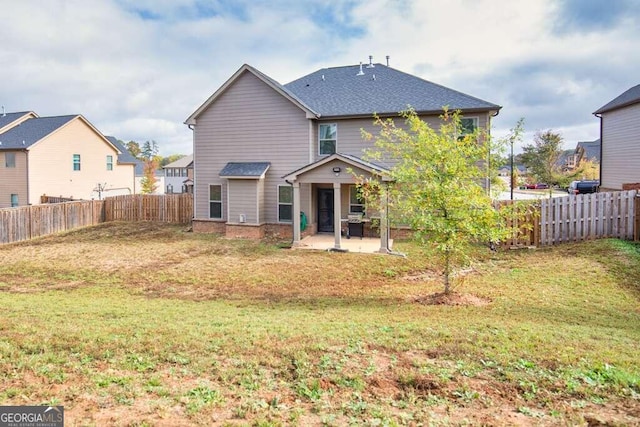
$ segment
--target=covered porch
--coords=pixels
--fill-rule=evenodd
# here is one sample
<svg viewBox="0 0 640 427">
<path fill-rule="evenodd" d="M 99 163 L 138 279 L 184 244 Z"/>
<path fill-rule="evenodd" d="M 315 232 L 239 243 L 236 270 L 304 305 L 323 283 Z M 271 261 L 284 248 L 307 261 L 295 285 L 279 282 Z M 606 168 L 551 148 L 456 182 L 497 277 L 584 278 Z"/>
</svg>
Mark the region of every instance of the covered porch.
<svg viewBox="0 0 640 427">
<path fill-rule="evenodd" d="M 343 238 L 341 241 L 341 251 L 344 251 L 360 253 L 380 253 L 381 244 L 379 238 L 363 237 L 365 238 L 353 238 L 349 239 Z M 335 250 L 335 239 L 333 235 L 327 234 L 316 234 L 303 237 L 295 247 L 296 249 L 317 250 L 328 251 Z M 391 251 L 393 240 L 389 238 L 388 246 Z"/>
<path fill-rule="evenodd" d="M 363 160 L 355 156 L 340 153 L 336 153 L 288 174 L 284 178 L 292 187 L 293 247 L 336 250 L 343 251 L 373 252 L 372 245 L 376 246 L 375 252 L 390 253 L 389 225 L 385 213 L 386 209 L 374 210 L 366 206 L 364 201 L 354 202 L 353 193 L 357 182 L 356 175 L 384 181 L 385 168 Z M 301 228 L 301 212 L 304 219 L 308 219 L 309 229 L 305 234 L 312 233 L 303 242 Z M 361 223 L 359 228 L 353 221 Z"/>
</svg>

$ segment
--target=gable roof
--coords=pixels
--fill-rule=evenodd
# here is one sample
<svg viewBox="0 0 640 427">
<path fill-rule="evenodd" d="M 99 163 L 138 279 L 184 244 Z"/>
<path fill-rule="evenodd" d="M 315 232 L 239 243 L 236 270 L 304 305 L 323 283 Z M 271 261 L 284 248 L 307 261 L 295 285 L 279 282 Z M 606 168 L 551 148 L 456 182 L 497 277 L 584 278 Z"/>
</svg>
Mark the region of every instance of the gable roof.
<svg viewBox="0 0 640 427">
<path fill-rule="evenodd" d="M 45 117 L 31 118 L 9 129 L 0 135 L 0 149 L 26 149 L 79 116 L 77 115 L 66 115 L 68 116 Z"/>
<path fill-rule="evenodd" d="M 204 111 L 219 97 L 242 75 L 247 71 L 252 74 L 307 113 L 307 118 L 312 118 L 319 115 L 312 110 L 291 92 L 275 80 L 267 76 L 248 64 L 244 64 L 217 90 L 193 113 L 188 117 L 184 123 L 188 125 L 192 125 L 196 123 L 197 117 Z"/>
<path fill-rule="evenodd" d="M 26 116 L 30 116 L 37 117 L 37 115 L 29 110 L 24 112 L 20 112 L 6 113 L 0 116 L 0 130 L 5 127 L 18 120 Z"/>
<path fill-rule="evenodd" d="M 602 140 L 598 139 L 593 141 L 583 141 L 577 143 L 576 152 L 581 148 L 584 150 L 583 159 L 590 160 L 594 159 L 598 162 L 600 162 L 600 155 L 601 141 Z"/>
<path fill-rule="evenodd" d="M 464 112 L 483 111 L 499 111 L 501 106 L 488 102 L 389 67 L 376 62 L 373 67 L 357 65 L 328 68 L 322 69 L 286 84 L 285 88 L 289 90 L 313 110 L 325 117 L 354 116 L 370 116 L 374 113 L 382 115 L 391 114 L 396 115 L 410 106 L 419 113 L 439 113 L 445 105 L 451 110 L 460 110 Z"/>
<path fill-rule="evenodd" d="M 380 175 L 389 170 L 388 168 L 382 165 L 366 161 L 356 156 L 343 153 L 334 153 L 315 162 L 306 165 L 284 176 L 283 179 L 287 180 L 296 180 L 298 176 L 306 173 L 330 162 L 335 160 L 339 160 L 352 166 L 366 171 L 372 174 Z M 389 180 L 383 176 L 383 181 Z"/>
<path fill-rule="evenodd" d="M 187 168 L 192 164 L 193 160 L 193 155 L 189 155 L 181 158 L 175 161 L 164 166 L 163 165 L 163 169 L 166 168 Z"/>
<path fill-rule="evenodd" d="M 219 174 L 222 177 L 231 178 L 260 179 L 264 177 L 271 164 L 268 162 L 228 162 Z"/>
<path fill-rule="evenodd" d="M 134 157 L 122 143 L 116 138 L 112 136 L 104 136 L 112 145 L 114 145 L 119 152 L 118 155 L 118 163 L 123 164 L 136 164 L 138 160 Z"/>
<path fill-rule="evenodd" d="M 629 89 L 608 103 L 596 110 L 593 114 L 600 114 L 631 105 L 636 103 L 640 103 L 640 84 Z"/>
</svg>

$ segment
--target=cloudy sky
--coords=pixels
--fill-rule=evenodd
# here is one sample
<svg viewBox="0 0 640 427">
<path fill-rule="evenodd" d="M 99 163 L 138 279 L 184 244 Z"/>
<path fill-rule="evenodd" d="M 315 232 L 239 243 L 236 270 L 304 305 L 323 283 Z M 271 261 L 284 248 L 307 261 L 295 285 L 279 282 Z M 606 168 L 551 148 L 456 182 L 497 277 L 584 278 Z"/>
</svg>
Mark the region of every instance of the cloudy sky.
<svg viewBox="0 0 640 427">
<path fill-rule="evenodd" d="M 591 113 L 640 81 L 640 0 L 182 0 L 0 0 L 0 103 L 8 112 L 31 110 L 43 116 L 81 113 L 104 133 L 126 141 L 156 140 L 163 155 L 192 152 L 191 132 L 182 122 L 244 63 L 248 63 L 283 84 L 321 68 L 367 62 L 369 54 L 379 63 L 389 54 L 392 67 L 504 106 L 494 123 L 494 135 L 504 135 L 522 116 L 525 120 L 525 143 L 530 142 L 534 131 L 550 129 L 561 132 L 569 149 L 578 141 L 598 138 L 599 122 Z"/>
</svg>

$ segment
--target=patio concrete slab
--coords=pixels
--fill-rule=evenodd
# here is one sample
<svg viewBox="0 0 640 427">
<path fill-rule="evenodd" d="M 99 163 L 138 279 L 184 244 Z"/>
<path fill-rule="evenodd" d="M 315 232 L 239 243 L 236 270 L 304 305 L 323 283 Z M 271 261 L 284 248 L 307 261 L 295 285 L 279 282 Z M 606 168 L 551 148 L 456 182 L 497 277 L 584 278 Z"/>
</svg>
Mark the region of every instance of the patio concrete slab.
<svg viewBox="0 0 640 427">
<path fill-rule="evenodd" d="M 354 238 L 348 239 L 344 236 L 341 240 L 341 249 L 351 252 L 366 253 L 379 253 L 380 247 L 380 238 Z M 300 240 L 300 244 L 294 248 L 296 249 L 328 250 L 334 248 L 335 242 L 335 238 L 333 234 L 315 234 L 317 235 L 307 236 Z M 389 239 L 389 248 L 392 247 L 393 240 Z"/>
</svg>

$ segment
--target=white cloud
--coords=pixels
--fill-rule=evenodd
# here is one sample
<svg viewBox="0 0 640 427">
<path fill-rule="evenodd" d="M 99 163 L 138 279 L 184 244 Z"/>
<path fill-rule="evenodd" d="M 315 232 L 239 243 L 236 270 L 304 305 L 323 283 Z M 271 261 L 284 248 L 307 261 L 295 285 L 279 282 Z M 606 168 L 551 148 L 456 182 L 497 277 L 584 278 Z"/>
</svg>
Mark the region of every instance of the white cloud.
<svg viewBox="0 0 640 427">
<path fill-rule="evenodd" d="M 328 6 L 322 1 L 220 1 L 198 4 L 193 0 L 97 0 L 89 2 L 77 0 L 25 1 L 3 3 L 4 22 L 0 29 L 3 48 L 0 52 L 0 101 L 9 111 L 34 110 L 41 115 L 82 113 L 99 129 L 124 140 L 157 140 L 162 154 L 191 153 L 191 132 L 182 122 L 243 63 L 249 63 L 283 84 L 319 68 L 367 61 L 370 54 L 384 64 L 386 54 L 391 56 L 391 66 L 504 106 L 495 122 L 495 135 L 503 134 L 523 116 L 528 136 L 538 129 L 561 130 L 568 145 L 598 137 L 598 120 L 590 113 L 636 83 L 640 59 L 636 46 L 640 33 L 637 14 L 607 16 L 607 21 L 597 22 L 598 16 L 579 15 L 584 25 L 571 13 L 572 4 L 550 1 L 451 0 L 446 2 L 375 0 L 341 1 Z"/>
</svg>

